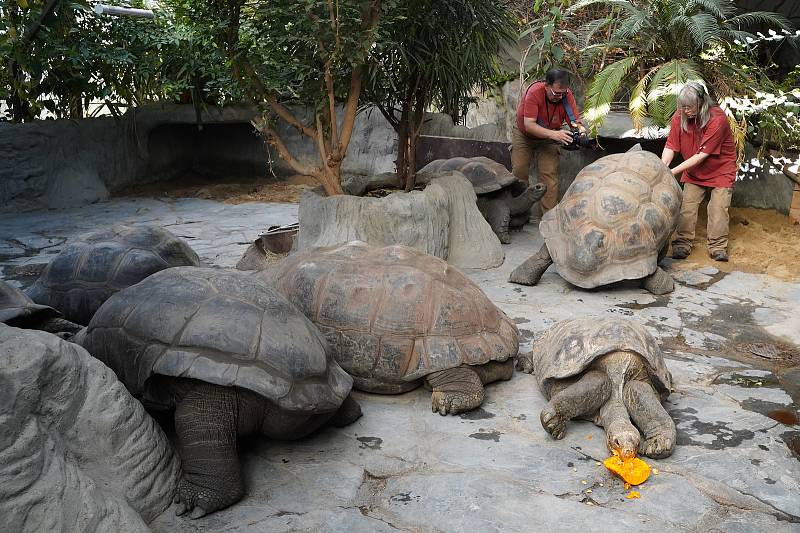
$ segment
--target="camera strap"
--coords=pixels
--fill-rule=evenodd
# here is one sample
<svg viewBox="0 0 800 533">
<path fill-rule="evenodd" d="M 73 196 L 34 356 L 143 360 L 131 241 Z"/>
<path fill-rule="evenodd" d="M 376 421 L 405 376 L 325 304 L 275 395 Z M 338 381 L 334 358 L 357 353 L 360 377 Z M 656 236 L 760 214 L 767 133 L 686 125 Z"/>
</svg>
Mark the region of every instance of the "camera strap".
<svg viewBox="0 0 800 533">
<path fill-rule="evenodd" d="M 568 103 L 567 98 L 568 94 L 572 92 L 568 87 L 567 92 L 562 99 L 561 103 L 568 118 L 569 119 L 570 127 L 577 122 L 574 114 Z M 523 98 L 523 104 L 527 98 L 528 93 L 534 84 L 546 81 L 544 80 L 536 80 L 528 87 Z M 549 103 L 546 93 L 544 98 L 546 107 L 547 118 L 552 122 L 552 117 L 548 115 L 550 114 Z M 545 122 L 541 117 L 537 117 L 537 123 L 541 126 L 550 129 L 550 124 Z"/>
</svg>

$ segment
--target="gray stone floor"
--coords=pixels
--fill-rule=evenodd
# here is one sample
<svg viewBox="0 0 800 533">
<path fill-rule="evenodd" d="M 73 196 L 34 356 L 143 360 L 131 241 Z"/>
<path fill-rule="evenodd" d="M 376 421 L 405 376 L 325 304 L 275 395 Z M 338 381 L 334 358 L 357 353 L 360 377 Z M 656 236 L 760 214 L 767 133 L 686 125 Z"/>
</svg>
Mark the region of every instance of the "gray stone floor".
<svg viewBox="0 0 800 533">
<path fill-rule="evenodd" d="M 800 345 L 800 281 L 787 283 L 765 276 L 735 272 L 724 276 L 713 269 L 683 270 L 679 264 L 667 265 L 678 284 L 674 294 L 657 298 L 630 284 L 599 291 L 585 291 L 569 286 L 551 268 L 537 287 L 518 287 L 505 282 L 509 272 L 542 242 L 535 227 L 514 235 L 501 269 L 468 273 L 519 326 L 525 351 L 547 326 L 566 317 L 615 315 L 644 323 L 662 342 L 675 383 L 667 407 L 679 426 L 679 445 L 671 458 L 648 462 L 660 471 L 640 487 L 641 499 L 626 499 L 624 487 L 598 463 L 607 456 L 602 430 L 587 422 L 571 423 L 564 441 L 550 440 L 537 420 L 544 401 L 532 376 L 517 373 L 511 381 L 490 386 L 482 409 L 460 416 L 441 417 L 430 412 L 429 394 L 420 389 L 397 397 L 356 393 L 365 415 L 349 428 L 325 430 L 302 442 L 248 442 L 241 448 L 248 486 L 248 497 L 231 508 L 196 521 L 174 517 L 170 509 L 152 524 L 155 531 L 615 531 L 800 531 L 800 425 L 790 425 L 800 402 L 800 371 L 797 360 L 782 363 L 748 354 L 742 343 L 773 343 L 779 348 Z M 78 233 L 117 222 L 160 223 L 188 240 L 206 262 L 223 267 L 232 267 L 258 232 L 270 224 L 296 221 L 297 206 L 282 204 L 224 204 L 203 200 L 117 200 L 73 210 L 0 215 L 0 264 L 3 278 L 25 288 L 53 254 Z"/>
</svg>

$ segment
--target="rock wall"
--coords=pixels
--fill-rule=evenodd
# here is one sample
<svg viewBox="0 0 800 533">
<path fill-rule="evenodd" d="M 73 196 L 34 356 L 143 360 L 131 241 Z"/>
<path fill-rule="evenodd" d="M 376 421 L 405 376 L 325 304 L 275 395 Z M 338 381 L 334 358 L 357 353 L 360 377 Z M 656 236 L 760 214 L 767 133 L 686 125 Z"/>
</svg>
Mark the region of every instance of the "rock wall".
<svg viewBox="0 0 800 533">
<path fill-rule="evenodd" d="M 171 179 L 186 172 L 216 175 L 260 175 L 282 178 L 295 173 L 275 152 L 270 152 L 249 123 L 258 111 L 253 106 L 232 106 L 205 109 L 202 115 L 203 128 L 198 128 L 194 109 L 190 105 L 158 104 L 133 110 L 121 118 L 42 121 L 23 125 L 0 123 L 0 211 L 32 207 L 62 208 L 102 200 L 132 184 Z M 423 128 L 424 142 L 454 145 L 437 151 L 474 150 L 463 156 L 503 154 L 515 124 L 518 84 L 510 82 L 484 95 L 466 116 L 467 127 L 453 124 L 448 115 L 428 114 Z M 359 114 L 343 168 L 344 175 L 371 175 L 394 171 L 396 137 L 394 131 L 377 110 L 369 109 Z M 791 191 L 778 175 L 771 171 L 763 175 L 756 173 L 748 183 L 737 184 L 733 204 L 776 209 L 786 213 L 790 203 Z M 564 192 L 580 169 L 605 154 L 602 150 L 582 150 L 573 152 L 563 151 L 560 172 L 560 191 Z M 620 141 L 636 142 L 629 116 L 613 113 L 600 131 L 603 146 L 616 150 Z M 292 153 L 303 163 L 315 165 L 318 157 L 315 146 L 285 123 L 279 122 L 278 129 Z M 663 142 L 663 131 L 653 130 L 647 148 L 659 153 Z M 535 162 L 530 175 L 536 176 Z"/>
</svg>

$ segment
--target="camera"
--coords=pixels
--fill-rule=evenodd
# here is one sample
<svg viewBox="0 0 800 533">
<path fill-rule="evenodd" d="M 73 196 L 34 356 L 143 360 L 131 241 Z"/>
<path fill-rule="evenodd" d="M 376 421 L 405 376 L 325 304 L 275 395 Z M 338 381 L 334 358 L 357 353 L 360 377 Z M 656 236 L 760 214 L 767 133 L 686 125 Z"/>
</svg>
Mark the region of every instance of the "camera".
<svg viewBox="0 0 800 533">
<path fill-rule="evenodd" d="M 569 144 L 566 144 L 561 147 L 567 150 L 576 150 L 590 146 L 590 140 L 586 134 L 582 134 L 576 129 L 571 130 L 572 140 Z"/>
</svg>

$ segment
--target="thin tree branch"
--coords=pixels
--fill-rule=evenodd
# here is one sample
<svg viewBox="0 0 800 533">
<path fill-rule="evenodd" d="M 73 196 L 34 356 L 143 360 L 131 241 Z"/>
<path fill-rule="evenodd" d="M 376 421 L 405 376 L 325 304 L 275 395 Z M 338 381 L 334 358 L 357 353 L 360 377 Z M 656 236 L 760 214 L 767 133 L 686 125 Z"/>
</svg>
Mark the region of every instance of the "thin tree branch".
<svg viewBox="0 0 800 533">
<path fill-rule="evenodd" d="M 299 174 L 318 176 L 318 172 L 304 165 L 295 159 L 291 154 L 275 130 L 265 122 L 258 123 L 252 120 L 251 124 L 261 133 L 266 135 L 267 142 L 278 150 L 280 157 L 286 161 L 292 169 Z"/>
<path fill-rule="evenodd" d="M 363 67 L 354 67 L 351 76 L 350 88 L 347 101 L 344 110 L 344 115 L 340 142 L 335 151 L 335 155 L 340 161 L 344 158 L 353 130 L 357 112 L 362 79 Z"/>
<path fill-rule="evenodd" d="M 336 113 L 335 106 L 335 102 L 334 85 L 330 65 L 330 61 L 327 61 L 325 68 L 325 82 L 326 82 L 329 107 L 330 126 L 331 130 L 330 145 L 332 147 L 332 151 L 338 152 L 339 148 L 339 144 Z"/>
</svg>

